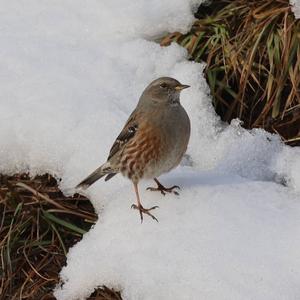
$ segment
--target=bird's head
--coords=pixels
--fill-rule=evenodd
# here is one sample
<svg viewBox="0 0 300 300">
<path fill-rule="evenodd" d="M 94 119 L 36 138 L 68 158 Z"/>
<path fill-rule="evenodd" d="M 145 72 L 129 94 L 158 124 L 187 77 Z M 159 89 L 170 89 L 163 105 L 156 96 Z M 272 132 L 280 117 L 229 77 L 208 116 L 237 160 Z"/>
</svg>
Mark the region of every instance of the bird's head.
<svg viewBox="0 0 300 300">
<path fill-rule="evenodd" d="M 140 104 L 161 105 L 176 105 L 180 103 L 180 92 L 184 89 L 188 88 L 190 86 L 182 84 L 177 80 L 173 78 L 167 77 L 162 77 L 155 80 L 148 85 L 144 91 L 140 99 Z"/>
</svg>

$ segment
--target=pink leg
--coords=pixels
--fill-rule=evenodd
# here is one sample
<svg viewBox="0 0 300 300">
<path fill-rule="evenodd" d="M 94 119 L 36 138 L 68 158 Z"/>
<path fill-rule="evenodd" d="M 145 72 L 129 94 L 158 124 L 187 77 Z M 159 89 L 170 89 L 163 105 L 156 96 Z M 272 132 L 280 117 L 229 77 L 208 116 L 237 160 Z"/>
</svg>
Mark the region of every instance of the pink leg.
<svg viewBox="0 0 300 300">
<path fill-rule="evenodd" d="M 158 219 L 149 212 L 150 211 L 154 209 L 158 208 L 158 206 L 154 206 L 148 209 L 146 209 L 142 206 L 139 195 L 138 188 L 138 184 L 136 183 L 134 183 L 134 187 L 137 199 L 137 205 L 135 204 L 132 205 L 131 208 L 139 210 L 140 215 L 141 219 L 141 224 L 143 221 L 143 214 L 146 214 L 152 218 L 152 219 L 157 221 L 158 223 Z"/>
</svg>

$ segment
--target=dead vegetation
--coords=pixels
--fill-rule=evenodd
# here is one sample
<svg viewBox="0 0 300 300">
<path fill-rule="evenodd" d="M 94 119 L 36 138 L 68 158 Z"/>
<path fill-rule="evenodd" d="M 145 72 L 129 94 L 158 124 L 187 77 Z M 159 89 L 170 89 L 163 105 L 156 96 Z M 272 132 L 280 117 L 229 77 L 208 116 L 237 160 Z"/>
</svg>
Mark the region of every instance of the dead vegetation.
<svg viewBox="0 0 300 300">
<path fill-rule="evenodd" d="M 197 19 L 188 34 L 171 33 L 161 40 L 161 45 L 166 46 L 175 41 L 186 48 L 189 54 L 190 60 L 206 63 L 205 74 L 212 94 L 214 107 L 223 120 L 230 121 L 235 118 L 241 119 L 246 128 L 261 127 L 271 132 L 278 133 L 287 144 L 294 145 L 300 145 L 300 39 L 300 20 L 295 20 L 288 0 L 224 0 L 218 1 L 214 0 L 208 5 L 201 5 L 196 15 Z"/>
<path fill-rule="evenodd" d="M 22 299 L 43 300 L 55 299 L 52 294 L 53 289 L 59 280 L 58 275 L 61 269 L 66 262 L 66 254 L 69 248 L 80 240 L 82 236 L 98 219 L 89 200 L 82 196 L 77 194 L 73 197 L 65 197 L 59 189 L 56 180 L 49 175 L 39 176 L 31 180 L 27 174 L 12 176 L 0 176 L 0 211 L 1 215 L 0 230 L 0 300 L 18 300 Z M 120 293 L 101 287 L 88 299 L 101 300 L 121 300 Z"/>
</svg>

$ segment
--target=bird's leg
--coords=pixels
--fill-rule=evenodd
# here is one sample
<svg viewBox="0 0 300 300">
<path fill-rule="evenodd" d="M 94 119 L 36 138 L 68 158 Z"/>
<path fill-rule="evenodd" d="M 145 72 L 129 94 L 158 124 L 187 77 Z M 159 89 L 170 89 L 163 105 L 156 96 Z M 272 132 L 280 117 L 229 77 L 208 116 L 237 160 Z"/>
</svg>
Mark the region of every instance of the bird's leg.
<svg viewBox="0 0 300 300">
<path fill-rule="evenodd" d="M 158 180 L 157 178 L 154 178 L 154 180 L 157 184 L 157 186 L 156 188 L 152 187 L 148 187 L 147 190 L 154 191 L 160 191 L 164 196 L 167 193 L 173 193 L 177 195 L 179 195 L 179 193 L 173 189 L 180 189 L 180 187 L 176 185 L 173 186 L 168 188 L 164 187 Z"/>
<path fill-rule="evenodd" d="M 143 220 L 143 214 L 145 214 L 149 215 L 152 219 L 157 221 L 158 223 L 158 219 L 149 212 L 152 210 L 158 208 L 158 206 L 154 206 L 148 209 L 144 208 L 141 203 L 138 190 L 138 184 L 136 183 L 134 183 L 134 187 L 137 199 L 137 205 L 135 204 L 132 205 L 131 208 L 139 210 L 141 221 L 142 224 Z"/>
</svg>

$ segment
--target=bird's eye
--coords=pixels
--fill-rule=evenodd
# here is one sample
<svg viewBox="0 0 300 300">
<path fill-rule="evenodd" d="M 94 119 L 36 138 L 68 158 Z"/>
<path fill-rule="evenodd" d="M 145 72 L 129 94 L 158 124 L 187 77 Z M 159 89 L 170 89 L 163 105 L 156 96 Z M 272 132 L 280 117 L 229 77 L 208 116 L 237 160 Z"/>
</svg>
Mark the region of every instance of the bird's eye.
<svg viewBox="0 0 300 300">
<path fill-rule="evenodd" d="M 167 86 L 167 84 L 165 83 L 163 83 L 161 84 L 160 85 L 161 88 L 166 88 Z"/>
</svg>

